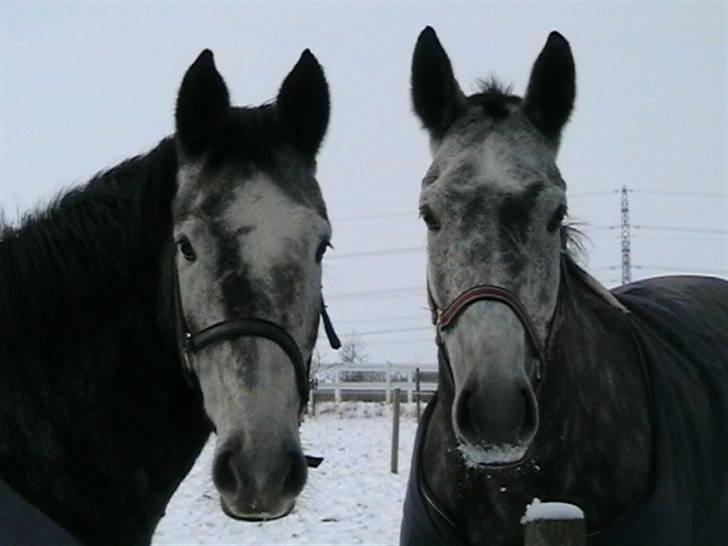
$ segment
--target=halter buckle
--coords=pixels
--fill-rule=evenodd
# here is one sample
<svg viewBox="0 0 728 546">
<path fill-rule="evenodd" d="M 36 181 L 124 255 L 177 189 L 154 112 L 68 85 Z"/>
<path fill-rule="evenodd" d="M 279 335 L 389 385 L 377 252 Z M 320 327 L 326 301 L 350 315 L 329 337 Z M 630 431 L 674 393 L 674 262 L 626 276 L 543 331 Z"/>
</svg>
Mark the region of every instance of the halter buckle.
<svg viewBox="0 0 728 546">
<path fill-rule="evenodd" d="M 184 335 L 182 343 L 182 349 L 183 365 L 185 370 L 188 375 L 192 375 L 193 371 L 191 359 L 192 347 L 192 334 L 187 331 Z"/>
</svg>

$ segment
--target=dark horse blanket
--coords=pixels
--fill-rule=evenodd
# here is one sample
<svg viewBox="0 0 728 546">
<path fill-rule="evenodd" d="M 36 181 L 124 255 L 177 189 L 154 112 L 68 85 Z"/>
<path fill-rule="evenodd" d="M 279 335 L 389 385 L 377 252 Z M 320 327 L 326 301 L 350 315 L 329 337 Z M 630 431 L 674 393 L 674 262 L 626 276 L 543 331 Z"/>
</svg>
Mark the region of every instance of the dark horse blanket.
<svg viewBox="0 0 728 546">
<path fill-rule="evenodd" d="M 630 311 L 630 318 L 650 376 L 653 395 L 653 425 L 655 449 L 655 478 L 653 490 L 590 542 L 594 546 L 723 546 L 728 544 L 728 282 L 710 278 L 669 277 L 638 282 L 615 289 L 614 294 Z M 400 541 L 401 546 L 465 546 L 467 542 L 448 516 L 434 501 L 427 488 L 420 462 L 429 417 L 436 401 L 433 397 L 418 430 L 405 504 Z"/>
<path fill-rule="evenodd" d="M 0 545 L 25 546 L 82 546 L 74 538 L 44 514 L 28 502 L 4 482 L 0 479 Z"/>
</svg>

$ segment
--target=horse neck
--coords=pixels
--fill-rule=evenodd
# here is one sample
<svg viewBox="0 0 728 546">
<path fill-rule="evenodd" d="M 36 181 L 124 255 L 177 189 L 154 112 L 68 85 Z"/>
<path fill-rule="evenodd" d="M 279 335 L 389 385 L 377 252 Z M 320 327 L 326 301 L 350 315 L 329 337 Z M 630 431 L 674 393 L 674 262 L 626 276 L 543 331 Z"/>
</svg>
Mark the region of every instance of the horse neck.
<svg viewBox="0 0 728 546">
<path fill-rule="evenodd" d="M 543 444 L 542 457 L 565 458 L 562 475 L 568 489 L 604 520 L 613 517 L 648 489 L 651 477 L 652 441 L 650 398 L 646 366 L 632 329 L 631 319 L 625 309 L 608 295 L 595 291 L 593 279 L 571 261 L 567 261 L 563 272 L 560 299 L 562 307 L 561 324 L 557 325 L 551 362 L 539 398 Z M 579 481 L 589 465 L 599 470 L 590 489 Z M 559 453 L 559 442 L 565 442 L 569 452 Z"/>
<path fill-rule="evenodd" d="M 427 482 L 437 500 L 476 545 L 487 537 L 491 544 L 522 544 L 522 527 L 519 522 L 527 504 L 535 497 L 572 502 L 585 509 L 590 530 L 603 528 L 649 488 L 652 443 L 645 383 L 639 351 L 633 341 L 627 316 L 593 289 L 584 273 L 569 260 L 564 265 L 559 300 L 559 316 L 546 375 L 538 391 L 540 428 L 525 462 L 512 468 L 474 470 L 466 467 L 458 452 L 451 423 L 452 385 L 447 368 L 441 361 L 438 399 L 428 429 L 423 452 L 423 467 L 427 469 Z"/>
<path fill-rule="evenodd" d="M 91 544 L 147 544 L 171 494 L 194 462 L 209 432 L 199 393 L 185 384 L 172 333 L 170 285 L 163 280 L 164 257 L 171 231 L 171 201 L 175 192 L 176 154 L 173 141 L 165 140 L 149 154 L 126 162 L 93 179 L 88 185 L 65 195 L 47 211 L 25 221 L 17 230 L 6 230 L 0 245 L 0 331 L 3 338 L 0 348 L 0 477 L 84 542 Z"/>
</svg>

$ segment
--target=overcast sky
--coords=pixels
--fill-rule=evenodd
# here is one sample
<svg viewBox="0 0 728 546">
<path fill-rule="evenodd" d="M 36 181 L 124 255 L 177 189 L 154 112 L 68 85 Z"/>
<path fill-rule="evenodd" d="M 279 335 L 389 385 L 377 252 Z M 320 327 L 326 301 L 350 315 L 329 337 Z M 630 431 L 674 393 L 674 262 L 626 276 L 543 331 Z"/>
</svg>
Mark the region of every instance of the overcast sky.
<svg viewBox="0 0 728 546">
<path fill-rule="evenodd" d="M 449 55 L 463 90 L 473 91 L 478 79 L 495 74 L 522 95 L 533 62 L 551 30 L 558 30 L 570 41 L 576 62 L 578 94 L 574 114 L 563 136 L 559 165 L 569 188 L 571 218 L 583 222 L 590 239 L 586 264 L 606 285 L 615 286 L 620 279 L 618 230 L 607 229 L 620 221 L 618 188 L 629 186 L 633 235 L 634 278 L 680 271 L 728 276 L 728 169 L 727 15 L 725 2 L 541 2 L 535 3 L 285 2 L 144 2 L 4 2 L 0 2 L 0 204 L 10 219 L 98 171 L 151 148 L 173 129 L 173 106 L 182 74 L 203 48 L 211 48 L 236 104 L 256 104 L 274 97 L 281 82 L 305 48 L 310 48 L 325 68 L 332 95 L 332 121 L 319 161 L 319 178 L 333 223 L 335 249 L 325 258 L 324 285 L 331 314 L 343 338 L 356 332 L 372 362 L 430 363 L 436 361 L 425 297 L 425 229 L 417 218 L 419 183 L 429 163 L 428 141 L 410 110 L 409 69 L 414 40 L 425 25 L 433 25 Z M 334 358 L 321 342 L 324 359 Z"/>
</svg>

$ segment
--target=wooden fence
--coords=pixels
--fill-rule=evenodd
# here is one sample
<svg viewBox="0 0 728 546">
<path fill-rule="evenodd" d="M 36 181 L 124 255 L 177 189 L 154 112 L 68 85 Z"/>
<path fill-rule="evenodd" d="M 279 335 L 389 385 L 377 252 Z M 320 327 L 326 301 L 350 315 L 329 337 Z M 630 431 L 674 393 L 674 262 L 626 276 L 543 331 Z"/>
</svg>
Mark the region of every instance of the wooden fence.
<svg viewBox="0 0 728 546">
<path fill-rule="evenodd" d="M 318 371 L 314 377 L 313 396 L 318 399 L 331 399 L 337 402 L 344 400 L 381 400 L 391 403 L 393 390 L 398 387 L 405 396 L 407 402 L 416 402 L 418 371 L 419 369 L 421 400 L 428 400 L 437 387 L 437 367 L 432 364 L 426 365 L 404 364 L 367 364 L 352 366 L 334 366 Z"/>
</svg>

